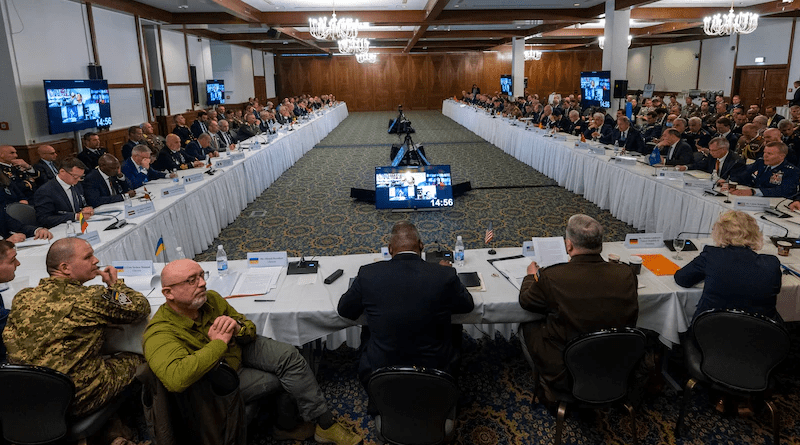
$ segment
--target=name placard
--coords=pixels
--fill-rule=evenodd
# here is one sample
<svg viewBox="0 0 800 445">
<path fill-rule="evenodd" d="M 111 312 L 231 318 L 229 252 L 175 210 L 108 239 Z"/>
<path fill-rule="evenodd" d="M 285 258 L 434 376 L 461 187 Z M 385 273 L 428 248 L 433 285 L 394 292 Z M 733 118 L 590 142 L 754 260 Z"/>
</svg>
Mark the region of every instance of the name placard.
<svg viewBox="0 0 800 445">
<path fill-rule="evenodd" d="M 599 155 L 603 155 L 605 154 L 605 150 L 602 146 L 598 146 L 590 145 L 586 144 L 588 145 L 588 153 L 591 154 Z"/>
<path fill-rule="evenodd" d="M 152 276 L 154 273 L 152 261 L 112 261 L 112 266 L 116 269 L 118 274 L 122 276 Z"/>
<path fill-rule="evenodd" d="M 255 141 L 250 144 L 250 149 L 256 151 L 254 150 L 258 150 L 261 148 L 261 144 L 259 141 Z"/>
<path fill-rule="evenodd" d="M 227 157 L 232 161 L 241 160 L 245 159 L 245 154 L 242 152 L 238 152 L 234 153 L 232 153 Z"/>
<path fill-rule="evenodd" d="M 711 180 L 707 180 L 692 178 L 685 176 L 684 179 L 684 190 L 692 190 L 703 191 L 712 189 L 713 184 Z"/>
<path fill-rule="evenodd" d="M 135 218 L 150 214 L 155 212 L 155 208 L 152 201 L 147 201 L 141 204 L 129 206 L 125 206 L 124 211 L 127 218 Z"/>
<path fill-rule="evenodd" d="M 663 168 L 659 170 L 658 175 L 658 179 L 677 180 L 683 180 L 685 175 L 684 176 L 684 172 L 676 171 L 672 168 L 666 167 L 668 168 Z"/>
<path fill-rule="evenodd" d="M 161 196 L 164 197 L 174 196 L 182 194 L 186 192 L 185 185 L 177 185 L 165 188 L 161 190 Z"/>
<path fill-rule="evenodd" d="M 93 246 L 99 244 L 101 241 L 99 235 L 97 231 L 90 231 L 83 234 L 78 235 L 77 237 L 81 239 L 83 239 L 87 241 Z"/>
<path fill-rule="evenodd" d="M 770 198 L 766 197 L 743 197 L 734 195 L 729 198 L 733 201 L 734 206 L 734 210 L 760 212 L 770 208 Z"/>
<path fill-rule="evenodd" d="M 663 233 L 635 233 L 633 234 L 627 234 L 625 240 L 624 247 L 631 249 L 642 248 L 656 248 L 663 247 Z"/>
<path fill-rule="evenodd" d="M 281 267 L 288 266 L 288 255 L 286 251 L 280 251 L 276 252 L 247 252 L 248 263 L 248 267 Z"/>
<path fill-rule="evenodd" d="M 220 168 L 229 167 L 233 165 L 233 160 L 228 157 L 229 158 L 219 159 L 215 159 L 214 164 L 214 168 L 218 169 Z"/>
<path fill-rule="evenodd" d="M 618 165 L 623 165 L 627 166 L 634 165 L 637 163 L 636 158 L 625 156 L 616 156 L 615 159 L 615 164 Z"/>
<path fill-rule="evenodd" d="M 382 259 L 385 261 L 391 260 L 391 255 L 389 252 L 388 247 L 384 246 L 385 247 L 381 247 L 381 251 Z"/>
<path fill-rule="evenodd" d="M 535 256 L 535 251 L 533 243 L 533 241 L 528 240 L 530 241 L 524 241 L 522 247 L 522 255 L 525 256 Z"/>
<path fill-rule="evenodd" d="M 183 177 L 184 184 L 187 184 L 195 182 L 199 182 L 204 180 L 204 173 L 197 173 L 193 174 L 184 176 Z"/>
</svg>

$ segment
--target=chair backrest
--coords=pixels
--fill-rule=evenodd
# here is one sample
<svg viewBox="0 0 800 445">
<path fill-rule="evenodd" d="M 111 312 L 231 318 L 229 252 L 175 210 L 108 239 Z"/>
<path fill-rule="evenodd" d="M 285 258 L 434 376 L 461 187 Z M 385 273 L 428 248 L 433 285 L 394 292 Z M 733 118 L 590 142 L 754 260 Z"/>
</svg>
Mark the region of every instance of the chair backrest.
<svg viewBox="0 0 800 445">
<path fill-rule="evenodd" d="M 789 334 L 778 322 L 763 316 L 736 310 L 710 310 L 698 315 L 692 325 L 693 337 L 702 354 L 701 371 L 712 381 L 740 391 L 762 391 L 768 389 L 770 372 L 788 356 L 790 345 Z"/>
<path fill-rule="evenodd" d="M 9 216 L 27 225 L 37 225 L 35 210 L 33 206 L 16 202 L 7 205 L 6 212 Z"/>
<path fill-rule="evenodd" d="M 565 347 L 564 360 L 567 368 L 573 379 L 572 394 L 576 399 L 585 402 L 599 404 L 612 402 L 621 399 L 626 395 L 631 374 L 637 364 L 645 354 L 646 336 L 640 329 L 622 328 L 597 331 L 579 336 L 569 342 Z"/>
<path fill-rule="evenodd" d="M 386 441 L 396 444 L 413 444 L 420 445 L 441 443 L 447 437 L 446 420 L 454 420 L 459 392 L 454 380 L 449 374 L 438 370 L 410 367 L 388 367 L 375 370 L 368 380 L 368 391 L 370 399 L 380 414 L 380 434 Z"/>
<path fill-rule="evenodd" d="M 66 412 L 74 396 L 75 388 L 70 378 L 64 374 L 47 368 L 24 365 L 3 364 L 0 368 L 0 426 L 4 440 L 17 444 L 38 444 L 51 442 L 59 439 L 67 433 Z"/>
</svg>

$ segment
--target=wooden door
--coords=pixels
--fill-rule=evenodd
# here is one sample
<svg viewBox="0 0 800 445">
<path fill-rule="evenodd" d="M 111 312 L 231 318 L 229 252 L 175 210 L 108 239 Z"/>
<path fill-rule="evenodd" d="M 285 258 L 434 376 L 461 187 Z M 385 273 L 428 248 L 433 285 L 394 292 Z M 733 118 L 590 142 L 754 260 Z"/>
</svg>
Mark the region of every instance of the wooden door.
<svg viewBox="0 0 800 445">
<path fill-rule="evenodd" d="M 785 93 L 788 82 L 789 70 L 787 66 L 783 68 L 773 68 L 767 69 L 765 73 L 764 92 L 764 99 L 762 107 L 771 106 L 784 106 L 786 102 Z"/>
<path fill-rule="evenodd" d="M 761 105 L 764 83 L 764 68 L 753 68 L 751 69 L 739 69 L 737 78 L 739 79 L 737 91 L 734 93 L 739 95 L 742 102 L 746 109 L 749 105 L 756 104 Z"/>
<path fill-rule="evenodd" d="M 740 94 L 741 102 L 747 106 L 757 103 L 762 109 L 767 105 L 782 106 L 785 102 L 785 89 L 788 82 L 788 67 L 784 65 L 777 66 L 750 68 L 743 68 L 737 69 L 736 75 L 737 79 L 737 86 L 735 94 Z"/>
<path fill-rule="evenodd" d="M 254 76 L 254 93 L 255 97 L 259 99 L 260 103 L 265 104 L 267 97 L 266 87 L 265 76 Z"/>
</svg>

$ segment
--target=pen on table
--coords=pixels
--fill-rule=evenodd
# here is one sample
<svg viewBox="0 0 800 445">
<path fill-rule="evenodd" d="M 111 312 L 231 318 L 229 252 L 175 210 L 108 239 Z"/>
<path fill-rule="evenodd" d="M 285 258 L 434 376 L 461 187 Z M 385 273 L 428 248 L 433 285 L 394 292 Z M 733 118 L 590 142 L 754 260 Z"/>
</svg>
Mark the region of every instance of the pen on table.
<svg viewBox="0 0 800 445">
<path fill-rule="evenodd" d="M 256 299 L 252 301 L 257 302 L 270 302 L 275 300 L 260 299 Z"/>
<path fill-rule="evenodd" d="M 794 269 L 788 266 L 781 264 L 781 268 L 785 271 L 794 276 L 798 278 L 800 278 L 800 273 Z"/>
</svg>

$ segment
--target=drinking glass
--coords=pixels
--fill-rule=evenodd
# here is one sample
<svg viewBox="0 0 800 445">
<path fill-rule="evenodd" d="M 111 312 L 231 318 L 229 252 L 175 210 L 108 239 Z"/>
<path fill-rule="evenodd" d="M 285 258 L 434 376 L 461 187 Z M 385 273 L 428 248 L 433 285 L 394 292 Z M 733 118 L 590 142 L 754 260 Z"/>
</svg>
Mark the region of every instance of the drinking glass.
<svg viewBox="0 0 800 445">
<path fill-rule="evenodd" d="M 686 239 L 680 235 L 673 239 L 673 246 L 675 250 L 676 254 L 673 258 L 677 260 L 682 260 L 682 256 L 681 258 L 680 253 L 684 248 L 686 243 Z"/>
</svg>

